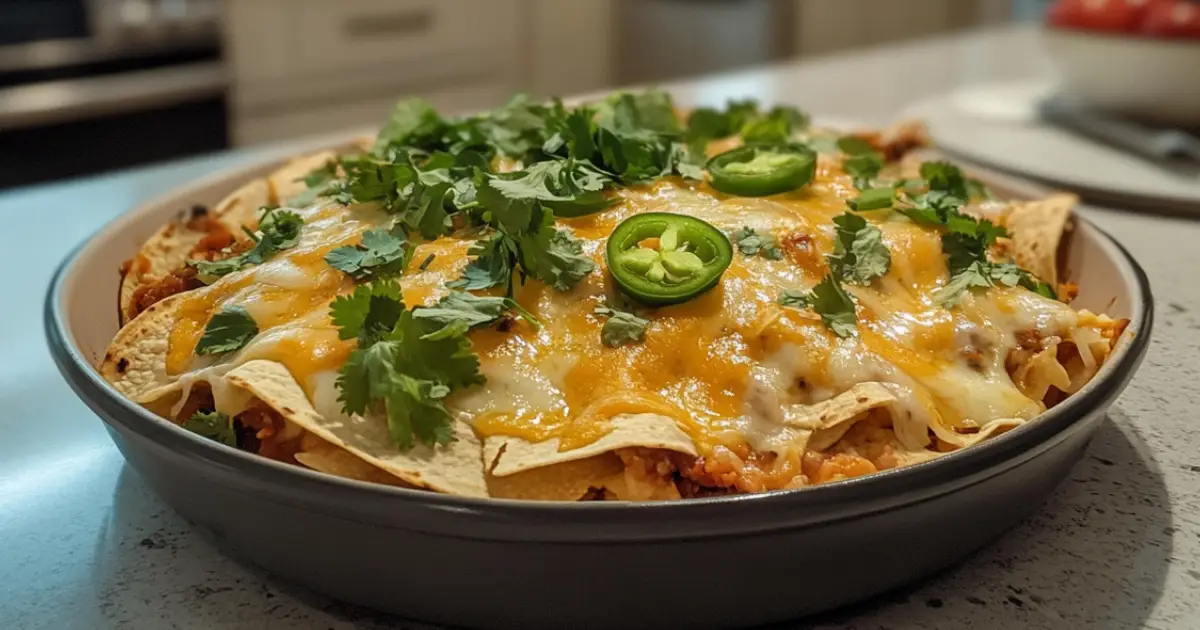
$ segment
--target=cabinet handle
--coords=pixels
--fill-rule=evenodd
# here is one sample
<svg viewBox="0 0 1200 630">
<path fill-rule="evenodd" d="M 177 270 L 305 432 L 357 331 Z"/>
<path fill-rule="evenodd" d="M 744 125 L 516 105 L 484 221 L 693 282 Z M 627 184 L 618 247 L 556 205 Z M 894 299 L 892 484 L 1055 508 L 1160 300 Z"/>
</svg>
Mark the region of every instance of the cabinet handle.
<svg viewBox="0 0 1200 630">
<path fill-rule="evenodd" d="M 434 22 L 430 10 L 420 10 L 399 13 L 360 15 L 350 17 L 343 22 L 343 31 L 348 37 L 406 36 L 413 35 L 429 30 Z"/>
</svg>

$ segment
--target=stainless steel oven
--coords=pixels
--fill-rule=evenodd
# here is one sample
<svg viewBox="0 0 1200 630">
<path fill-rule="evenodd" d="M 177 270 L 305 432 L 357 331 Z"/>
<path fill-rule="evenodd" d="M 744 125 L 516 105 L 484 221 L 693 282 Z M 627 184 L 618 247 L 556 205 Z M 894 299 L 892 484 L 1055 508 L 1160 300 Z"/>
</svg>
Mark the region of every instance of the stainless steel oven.
<svg viewBox="0 0 1200 630">
<path fill-rule="evenodd" d="M 227 77 L 221 54 L 220 0 L 0 0 L 0 188 L 87 174 L 221 149 L 228 146 Z"/>
</svg>

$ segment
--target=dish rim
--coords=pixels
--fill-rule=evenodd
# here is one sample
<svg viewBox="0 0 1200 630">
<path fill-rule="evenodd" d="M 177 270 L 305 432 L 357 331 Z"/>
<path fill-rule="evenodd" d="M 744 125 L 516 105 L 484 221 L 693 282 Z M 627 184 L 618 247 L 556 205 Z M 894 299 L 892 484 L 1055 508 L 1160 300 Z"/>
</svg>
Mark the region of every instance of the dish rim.
<svg viewBox="0 0 1200 630">
<path fill-rule="evenodd" d="M 640 503 L 617 501 L 565 502 L 465 497 L 371 483 L 328 475 L 235 449 L 200 437 L 130 401 L 106 382 L 75 342 L 63 305 L 66 284 L 82 255 L 103 246 L 128 223 L 145 214 L 162 213 L 178 199 L 280 163 L 279 155 L 270 156 L 221 170 L 154 197 L 113 218 L 69 252 L 58 265 L 47 288 L 42 319 L 52 360 L 72 389 L 106 425 L 118 425 L 177 455 L 214 468 L 210 472 L 236 473 L 247 490 L 290 498 L 322 513 L 346 517 L 346 512 L 326 508 L 352 505 L 361 511 L 376 512 L 379 508 L 355 503 L 361 499 L 394 505 L 398 502 L 456 518 L 466 514 L 500 524 L 528 523 L 531 516 L 558 525 L 689 523 L 700 517 L 716 517 L 725 523 L 738 522 L 738 533 L 798 526 L 797 514 L 826 523 L 831 517 L 822 517 L 822 508 L 843 507 L 836 520 L 893 509 L 951 492 L 1003 472 L 1056 445 L 1093 412 L 1107 408 L 1127 384 L 1148 348 L 1153 324 L 1154 304 L 1149 279 L 1137 261 L 1116 239 L 1077 212 L 1073 217 L 1111 247 L 1110 257 L 1118 268 L 1124 268 L 1135 281 L 1129 324 L 1111 359 L 1083 389 L 1028 423 L 984 441 L 931 460 L 841 481 L 793 490 Z M 676 530 L 650 537 L 674 539 L 730 533 L 714 522 L 690 535 Z M 779 515 L 781 510 L 792 513 L 778 522 L 745 523 L 742 514 Z M 1029 184 L 986 172 L 984 179 L 1029 188 Z M 629 540 L 630 536 L 593 535 L 586 541 Z M 494 538 L 475 528 L 464 528 L 463 537 Z M 418 523 L 395 523 L 391 526 L 419 530 Z M 735 511 L 724 507 L 739 504 Z"/>
</svg>

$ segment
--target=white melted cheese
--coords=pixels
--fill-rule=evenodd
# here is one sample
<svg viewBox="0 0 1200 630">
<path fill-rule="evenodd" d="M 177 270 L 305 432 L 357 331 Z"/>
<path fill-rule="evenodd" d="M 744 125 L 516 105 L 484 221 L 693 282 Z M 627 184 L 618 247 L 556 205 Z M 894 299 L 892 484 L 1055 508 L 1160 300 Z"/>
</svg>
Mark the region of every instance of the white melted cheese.
<svg viewBox="0 0 1200 630">
<path fill-rule="evenodd" d="M 623 202 L 601 213 L 561 222 L 582 241 L 583 249 L 601 268 L 568 293 L 557 293 L 531 280 L 513 296 L 542 323 L 539 327 L 517 322 L 510 331 L 484 330 L 471 333 L 487 383 L 455 393 L 446 402 L 455 414 L 469 420 L 482 435 L 506 434 L 537 440 L 581 430 L 571 419 L 595 413 L 661 412 L 676 418 L 700 445 L 734 434 L 756 450 L 781 452 L 800 436 L 781 421 L 784 406 L 825 401 L 863 382 L 881 382 L 897 398 L 893 408 L 896 437 L 906 448 L 919 449 L 930 444 L 929 431 L 948 437 L 957 426 L 976 427 L 1000 418 L 1032 418 L 1042 405 L 1022 395 L 1006 372 L 1005 359 L 1021 334 L 1071 336 L 1079 319 L 1070 307 L 1020 289 L 997 289 L 975 294 L 949 313 L 930 297 L 944 284 L 946 273 L 937 234 L 900 218 L 872 216 L 892 254 L 892 271 L 869 287 L 848 287 L 859 305 L 859 336 L 837 339 L 814 314 L 777 305 L 782 290 L 807 290 L 821 279 L 834 234 L 831 218 L 845 211 L 844 197 L 856 194 L 847 179 L 824 173 L 810 190 L 768 198 L 729 198 L 702 186 L 694 188 L 670 183 L 620 191 Z M 390 217 L 369 207 L 339 208 L 319 204 L 299 211 L 306 221 L 299 244 L 263 264 L 223 278 L 207 290 L 216 296 L 205 315 L 233 304 L 246 308 L 260 325 L 260 333 L 244 348 L 214 365 L 195 359 L 180 380 L 214 382 L 231 367 L 256 358 L 285 363 L 322 415 L 341 416 L 335 377 L 354 343 L 339 340 L 328 315 L 329 301 L 353 288 L 345 275 L 324 263 L 323 254 L 336 245 L 356 244 L 364 231 L 383 225 Z M 596 307 L 615 296 L 603 264 L 605 238 L 621 219 L 645 211 L 689 213 L 730 232 L 745 226 L 778 238 L 788 254 L 782 261 L 738 254 L 717 289 L 684 304 L 650 311 L 645 342 L 613 349 L 602 347 Z M 460 275 L 467 248 L 462 240 L 444 239 L 423 246 L 442 260 L 424 272 L 412 266 L 402 280 L 407 305 L 427 304 L 446 292 L 444 284 Z M 245 402 L 222 390 L 218 410 L 244 408 Z M 428 255 L 420 248 L 413 259 L 418 263 Z M 1104 341 L 1095 333 L 1083 343 Z M 444 257 L 453 257 L 455 264 L 443 267 Z"/>
</svg>

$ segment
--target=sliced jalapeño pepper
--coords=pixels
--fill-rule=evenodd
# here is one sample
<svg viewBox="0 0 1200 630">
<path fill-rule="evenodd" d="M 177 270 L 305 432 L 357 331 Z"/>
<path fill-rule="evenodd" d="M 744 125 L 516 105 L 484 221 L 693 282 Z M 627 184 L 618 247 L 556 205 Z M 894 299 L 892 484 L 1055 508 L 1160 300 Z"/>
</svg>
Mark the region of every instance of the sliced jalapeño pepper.
<svg viewBox="0 0 1200 630">
<path fill-rule="evenodd" d="M 684 302 L 714 287 L 732 260 L 733 248 L 729 239 L 721 230 L 698 218 L 678 214 L 654 212 L 634 215 L 618 225 L 608 239 L 606 250 L 608 267 L 615 281 L 625 293 L 637 301 L 650 306 L 670 305 Z"/>
<path fill-rule="evenodd" d="M 706 166 L 712 187 L 728 194 L 751 197 L 773 195 L 802 187 L 811 181 L 815 173 L 817 154 L 805 145 L 790 144 L 786 145 L 753 145 L 740 147 L 720 154 L 710 159 Z"/>
</svg>

